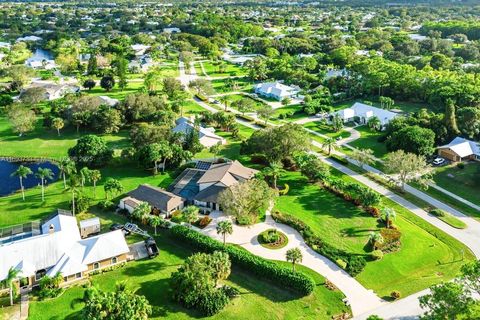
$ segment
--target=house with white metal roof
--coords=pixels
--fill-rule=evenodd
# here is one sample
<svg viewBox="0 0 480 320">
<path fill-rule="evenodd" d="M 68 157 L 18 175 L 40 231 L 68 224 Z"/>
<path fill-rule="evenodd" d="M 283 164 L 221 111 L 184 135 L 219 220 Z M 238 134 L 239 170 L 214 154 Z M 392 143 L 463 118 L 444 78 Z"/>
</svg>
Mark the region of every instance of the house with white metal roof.
<svg viewBox="0 0 480 320">
<path fill-rule="evenodd" d="M 126 262 L 129 249 L 122 231 L 118 230 L 81 240 L 79 229 L 75 217 L 59 213 L 45 222 L 38 228 L 31 228 L 32 231 L 22 231 L 22 234 L 9 235 L 0 239 L 0 281 L 7 277 L 10 268 L 16 269 L 20 272 L 19 277 L 30 287 L 36 286 L 41 278 L 46 275 L 51 276 L 60 274 L 64 277 L 64 285 L 83 278 L 91 272 L 122 263 Z"/>
<path fill-rule="evenodd" d="M 443 146 L 438 147 L 438 155 L 452 161 L 457 162 L 467 160 L 473 160 L 480 161 L 480 144 L 474 141 L 459 137 L 457 137 L 448 144 Z"/>
<path fill-rule="evenodd" d="M 171 130 L 175 133 L 180 133 L 184 135 L 188 135 L 194 130 L 198 131 L 200 144 L 207 148 L 211 147 L 215 145 L 222 144 L 220 145 L 226 144 L 226 139 L 223 138 L 215 134 L 215 128 L 207 128 L 199 126 L 195 126 L 193 122 L 185 117 L 182 117 L 176 120 L 176 126 Z"/>
<path fill-rule="evenodd" d="M 275 99 L 281 101 L 286 98 L 292 98 L 297 97 L 300 91 L 300 88 L 296 86 L 291 86 L 285 85 L 278 81 L 274 82 L 269 82 L 256 84 L 254 88 L 256 94 L 266 97 Z"/>
<path fill-rule="evenodd" d="M 398 115 L 398 113 L 357 102 L 351 107 L 334 112 L 330 116 L 338 115 L 345 122 L 356 122 L 362 124 L 366 124 L 371 117 L 377 117 L 380 121 L 382 127 L 386 126 L 390 121 Z"/>
</svg>

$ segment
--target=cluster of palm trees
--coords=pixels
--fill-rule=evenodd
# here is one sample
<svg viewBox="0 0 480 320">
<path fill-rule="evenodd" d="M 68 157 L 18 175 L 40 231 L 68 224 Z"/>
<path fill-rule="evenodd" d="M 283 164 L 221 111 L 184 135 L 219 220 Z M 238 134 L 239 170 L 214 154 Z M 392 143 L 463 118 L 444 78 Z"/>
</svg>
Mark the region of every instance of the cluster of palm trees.
<svg viewBox="0 0 480 320">
<path fill-rule="evenodd" d="M 368 243 L 372 245 L 372 246 L 375 251 L 378 247 L 378 246 L 384 243 L 384 239 L 380 232 L 371 232 L 368 237 Z M 387 207 L 383 209 L 383 214 L 385 223 L 387 228 L 389 228 L 392 226 L 392 222 L 396 217 L 396 211 L 393 209 Z"/>
<path fill-rule="evenodd" d="M 53 180 L 54 175 L 51 169 L 39 167 L 36 171 L 35 176 L 40 179 L 41 185 L 41 189 L 42 203 L 45 199 L 45 185 L 48 180 Z M 19 178 L 20 185 L 22 194 L 22 199 L 25 200 L 25 195 L 23 181 L 25 179 L 29 176 L 33 174 L 32 170 L 28 167 L 21 165 L 11 175 Z"/>
</svg>

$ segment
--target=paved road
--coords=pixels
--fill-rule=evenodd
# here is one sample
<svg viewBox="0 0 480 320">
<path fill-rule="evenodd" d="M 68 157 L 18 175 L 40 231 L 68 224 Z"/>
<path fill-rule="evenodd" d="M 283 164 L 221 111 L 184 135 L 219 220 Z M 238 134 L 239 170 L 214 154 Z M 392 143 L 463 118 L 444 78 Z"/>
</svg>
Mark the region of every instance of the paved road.
<svg viewBox="0 0 480 320">
<path fill-rule="evenodd" d="M 322 275 L 330 281 L 340 290 L 345 294 L 351 307 L 353 315 L 360 315 L 370 310 L 374 310 L 387 304 L 387 302 L 381 299 L 371 290 L 366 289 L 356 280 L 330 260 L 314 251 L 304 243 L 302 236 L 295 230 L 288 226 L 281 224 L 275 222 L 268 211 L 265 222 L 246 227 L 233 224 L 233 233 L 227 237 L 227 242 L 239 245 L 256 255 L 272 260 L 276 260 L 285 261 L 286 250 L 298 247 L 303 253 L 302 265 L 306 266 Z M 283 248 L 277 250 L 273 250 L 262 247 L 259 243 L 257 239 L 258 234 L 268 229 L 274 228 L 284 233 L 288 238 L 288 244 Z M 198 231 L 217 239 L 223 241 L 222 236 L 218 235 L 216 231 L 216 226 L 219 221 L 230 218 L 217 211 L 211 214 L 213 221 L 204 230 L 198 229 Z"/>
</svg>

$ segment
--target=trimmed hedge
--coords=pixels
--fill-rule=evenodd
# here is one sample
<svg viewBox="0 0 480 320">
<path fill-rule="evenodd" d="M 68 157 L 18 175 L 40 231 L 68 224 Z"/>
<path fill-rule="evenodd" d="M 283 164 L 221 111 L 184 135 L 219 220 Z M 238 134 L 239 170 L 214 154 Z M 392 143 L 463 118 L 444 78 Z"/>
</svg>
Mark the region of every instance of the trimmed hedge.
<svg viewBox="0 0 480 320">
<path fill-rule="evenodd" d="M 355 276 L 361 272 L 362 272 L 366 265 L 366 261 L 364 257 L 352 254 L 334 247 L 331 245 L 326 243 L 317 235 L 313 231 L 309 226 L 299 219 L 291 215 L 278 212 L 273 212 L 272 215 L 273 219 L 277 222 L 288 225 L 295 229 L 303 236 L 305 243 L 318 253 L 337 263 L 337 265 L 353 276 Z"/>
<path fill-rule="evenodd" d="M 216 251 L 223 251 L 229 254 L 232 263 L 262 278 L 265 278 L 279 285 L 293 290 L 304 295 L 308 295 L 313 292 L 316 285 L 315 281 L 311 277 L 299 272 L 294 273 L 288 268 L 282 267 L 275 263 L 250 253 L 242 248 L 229 245 L 225 246 L 220 242 L 191 229 L 183 226 L 178 225 L 171 228 L 172 235 L 176 238 L 191 245 L 201 251 L 209 253 Z"/>
</svg>

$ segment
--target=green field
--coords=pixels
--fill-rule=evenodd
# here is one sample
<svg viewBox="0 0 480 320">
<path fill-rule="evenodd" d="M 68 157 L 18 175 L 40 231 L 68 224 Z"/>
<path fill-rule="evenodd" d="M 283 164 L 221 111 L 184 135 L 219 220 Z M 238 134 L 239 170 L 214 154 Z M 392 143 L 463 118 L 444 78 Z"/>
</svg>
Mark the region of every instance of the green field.
<svg viewBox="0 0 480 320">
<path fill-rule="evenodd" d="M 367 267 L 357 278 L 365 287 L 373 289 L 378 295 L 387 297 L 394 290 L 399 290 L 405 296 L 424 289 L 433 284 L 451 279 L 457 274 L 462 264 L 474 258 L 471 252 L 463 245 L 427 223 L 406 209 L 386 198 L 382 198 L 383 205 L 394 208 L 398 215 L 394 223 L 402 233 L 401 241 L 402 245 L 400 250 L 394 253 L 386 254 L 382 260 L 368 262 Z M 366 246 L 369 233 L 384 227 L 384 223 L 366 214 L 361 210 L 315 185 L 311 185 L 297 173 L 288 173 L 279 181 L 280 185 L 287 183 L 290 187 L 289 193 L 285 196 L 279 197 L 275 208 L 280 211 L 291 214 L 304 221 L 326 241 L 338 247 L 354 253 L 365 255 L 369 252 Z M 347 181 L 353 181 L 353 179 L 338 172 L 333 172 Z M 464 260 L 461 259 L 464 252 Z"/>
<path fill-rule="evenodd" d="M 226 93 L 234 91 L 251 92 L 253 88 L 253 82 L 247 78 L 236 78 L 231 80 L 231 83 L 235 86 L 233 87 L 232 87 L 227 84 L 230 82 L 225 80 L 227 79 L 213 79 L 212 78 L 211 83 L 214 89 L 217 93 Z"/>
<path fill-rule="evenodd" d="M 476 162 L 465 163 L 465 167 L 461 169 L 455 166 L 450 166 L 440 167 L 436 169 L 433 179 L 437 185 L 469 201 L 477 205 L 480 205 L 480 181 L 478 177 L 480 170 L 480 164 Z"/>
<path fill-rule="evenodd" d="M 342 139 L 350 137 L 351 133 L 350 132 L 345 130 L 341 130 L 337 132 L 334 132 L 328 125 L 322 124 L 319 122 L 309 122 L 304 125 L 305 129 L 306 128 L 314 131 L 320 134 L 325 135 L 332 138 L 337 139 L 337 138 Z"/>
<path fill-rule="evenodd" d="M 384 158 L 387 153 L 387 149 L 385 143 L 377 141 L 382 135 L 382 133 L 371 129 L 366 126 L 355 127 L 355 130 L 359 131 L 361 136 L 360 138 L 354 141 L 349 143 L 350 146 L 361 149 L 372 149 L 375 157 L 380 158 Z"/>
<path fill-rule="evenodd" d="M 246 75 L 246 70 L 243 68 L 239 66 L 230 63 L 224 62 L 221 63 L 225 66 L 225 68 L 224 72 L 220 72 L 218 65 L 215 64 L 215 62 L 207 61 L 206 62 L 202 62 L 204 69 L 208 76 L 213 77 L 219 77 L 238 76 L 242 76 Z M 199 74 L 203 74 L 201 71 L 201 67 L 196 67 L 198 75 Z"/>
<path fill-rule="evenodd" d="M 324 278 L 307 268 L 300 267 L 301 271 L 310 274 L 315 280 L 317 284 L 313 294 L 307 297 L 299 297 L 295 294 L 285 289 L 264 281 L 244 271 L 235 268 L 226 283 L 240 289 L 240 296 L 232 300 L 230 304 L 220 313 L 207 319 L 244 319 L 251 318 L 253 314 L 262 314 L 263 319 L 297 319 L 301 318 L 330 319 L 334 315 L 348 311 L 341 300 L 343 296 L 342 292 L 328 290 L 324 285 Z M 116 282 L 126 281 L 127 286 L 138 293 L 146 296 L 153 308 L 152 319 L 189 319 L 202 317 L 197 312 L 184 308 L 172 300 L 169 285 L 169 279 L 172 273 L 177 270 L 187 256 L 191 255 L 194 251 L 170 238 L 167 230 L 162 230 L 155 239 L 160 251 L 160 255 L 154 259 L 131 262 L 124 267 L 91 278 L 93 284 L 105 290 L 113 290 Z M 79 285 L 69 289 L 58 298 L 46 301 L 34 301 L 30 303 L 30 320 L 63 319 L 81 319 L 80 312 L 83 305 L 81 301 L 85 289 Z"/>
</svg>

